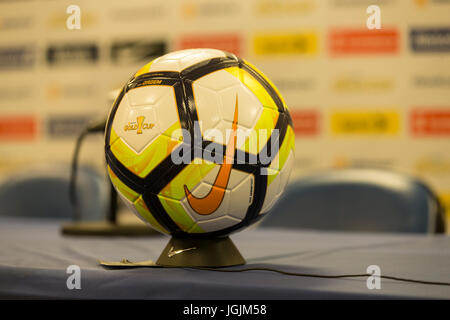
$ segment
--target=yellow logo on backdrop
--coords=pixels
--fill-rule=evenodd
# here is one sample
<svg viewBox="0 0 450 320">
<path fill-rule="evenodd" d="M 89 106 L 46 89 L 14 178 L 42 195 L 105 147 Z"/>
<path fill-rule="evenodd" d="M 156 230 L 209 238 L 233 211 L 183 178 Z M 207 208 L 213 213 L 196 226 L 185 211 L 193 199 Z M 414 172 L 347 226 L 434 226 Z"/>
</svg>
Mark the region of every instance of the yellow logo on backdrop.
<svg viewBox="0 0 450 320">
<path fill-rule="evenodd" d="M 347 76 L 343 76 L 336 78 L 332 84 L 332 88 L 337 92 L 384 92 L 393 90 L 394 86 L 394 80 L 390 78 L 370 78 Z"/>
<path fill-rule="evenodd" d="M 419 158 L 415 165 L 415 170 L 422 174 L 432 174 L 437 175 L 450 174 L 450 162 L 448 158 L 439 157 L 435 156 L 429 156 L 427 157 Z"/>
<path fill-rule="evenodd" d="M 280 15 L 293 14 L 304 13 L 312 11 L 315 7 L 315 3 L 311 0 L 298 0 L 290 1 L 282 0 L 284 1 L 274 0 L 265 0 L 259 1 L 255 4 L 255 10 L 257 14 L 262 15 Z"/>
<path fill-rule="evenodd" d="M 151 129 L 155 126 L 154 125 L 153 123 L 145 123 L 144 121 L 145 117 L 143 116 L 138 116 L 136 122 L 128 122 L 124 127 L 124 131 L 132 131 L 136 130 L 137 135 L 138 134 L 142 134 L 144 129 L 145 130 L 147 129 Z"/>
<path fill-rule="evenodd" d="M 361 167 L 363 168 L 367 167 L 376 168 L 391 168 L 395 166 L 395 160 L 388 157 L 379 158 L 374 158 L 369 156 L 365 157 L 364 156 L 360 157 L 351 157 L 347 155 L 337 155 L 332 160 L 331 165 L 335 168 L 357 167 Z"/>
<path fill-rule="evenodd" d="M 66 23 L 68 16 L 65 12 L 64 10 L 63 13 L 55 13 L 50 15 L 47 21 L 47 27 L 50 29 L 66 29 Z M 81 21 L 83 28 L 87 27 L 91 27 L 97 25 L 98 23 L 98 19 L 97 15 L 91 12 L 82 11 L 81 14 Z"/>
<path fill-rule="evenodd" d="M 47 96 L 48 100 L 55 100 L 60 98 L 62 89 L 60 84 L 56 83 L 52 83 L 48 85 L 47 90 Z"/>
<path fill-rule="evenodd" d="M 268 55 L 289 54 L 287 55 L 296 54 L 314 55 L 317 51 L 317 34 L 314 32 L 291 32 L 287 33 L 276 33 L 258 34 L 254 36 L 253 43 L 254 51 L 256 55 Z"/>
<path fill-rule="evenodd" d="M 366 135 L 394 135 L 398 134 L 400 126 L 400 117 L 398 112 L 389 110 L 381 111 L 352 111 L 341 110 L 337 111 L 334 111 L 331 116 L 331 133 L 338 135 L 359 135 L 357 134 Z"/>
<path fill-rule="evenodd" d="M 413 1 L 417 4 L 415 5 L 421 6 L 425 6 L 428 2 L 428 0 L 415 0 Z"/>
</svg>

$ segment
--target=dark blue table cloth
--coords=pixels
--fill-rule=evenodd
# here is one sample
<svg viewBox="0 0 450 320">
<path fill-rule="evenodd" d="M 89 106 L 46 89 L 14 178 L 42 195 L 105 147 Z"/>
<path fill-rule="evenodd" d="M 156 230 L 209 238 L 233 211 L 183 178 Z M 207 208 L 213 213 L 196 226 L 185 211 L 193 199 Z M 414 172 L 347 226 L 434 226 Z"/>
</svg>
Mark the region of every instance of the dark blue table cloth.
<svg viewBox="0 0 450 320">
<path fill-rule="evenodd" d="M 300 299 L 393 298 L 450 298 L 450 287 L 402 282 L 382 279 L 380 290 L 368 290 L 365 278 L 327 279 L 291 276 L 267 271 L 251 271 L 235 273 L 226 273 L 204 270 L 164 268 L 105 269 L 97 263 L 97 259 L 116 261 L 126 258 L 132 261 L 156 260 L 168 241 L 168 237 L 116 238 L 98 237 L 69 237 L 60 235 L 59 222 L 0 218 L 0 298 L 32 298 L 147 299 Z M 364 274 L 369 265 L 379 265 L 382 275 L 387 275 L 433 281 L 450 281 L 450 236 L 380 234 L 363 234 L 261 229 L 254 228 L 232 235 L 232 239 L 247 260 L 247 267 L 268 267 L 291 272 L 335 275 L 340 274 Z M 68 290 L 66 283 L 69 276 L 66 272 L 69 265 L 79 265 L 81 272 L 81 290 Z"/>
</svg>

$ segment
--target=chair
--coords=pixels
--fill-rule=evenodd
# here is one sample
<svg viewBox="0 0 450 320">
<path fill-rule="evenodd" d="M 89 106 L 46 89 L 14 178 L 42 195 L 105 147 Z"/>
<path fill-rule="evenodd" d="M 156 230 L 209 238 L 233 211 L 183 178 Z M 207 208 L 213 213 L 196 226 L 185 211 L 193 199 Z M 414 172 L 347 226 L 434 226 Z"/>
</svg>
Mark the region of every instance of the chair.
<svg viewBox="0 0 450 320">
<path fill-rule="evenodd" d="M 50 167 L 39 167 L 11 174 L 0 182 L 0 216 L 73 219 L 73 208 L 70 201 L 69 194 L 69 187 L 70 169 L 69 165 L 59 165 Z M 109 202 L 109 184 L 106 183 L 106 178 L 93 169 L 88 167 L 80 167 L 78 177 L 77 188 L 80 210 L 83 220 L 97 220 L 104 219 Z"/>
<path fill-rule="evenodd" d="M 289 186 L 280 200 L 271 210 L 270 214 L 261 222 L 260 227 L 276 227 L 350 231 L 373 232 L 434 233 L 440 233 L 445 232 L 445 218 L 443 208 L 435 194 L 424 184 L 418 180 L 402 174 L 374 169 L 344 169 L 325 172 L 305 177 Z"/>
</svg>

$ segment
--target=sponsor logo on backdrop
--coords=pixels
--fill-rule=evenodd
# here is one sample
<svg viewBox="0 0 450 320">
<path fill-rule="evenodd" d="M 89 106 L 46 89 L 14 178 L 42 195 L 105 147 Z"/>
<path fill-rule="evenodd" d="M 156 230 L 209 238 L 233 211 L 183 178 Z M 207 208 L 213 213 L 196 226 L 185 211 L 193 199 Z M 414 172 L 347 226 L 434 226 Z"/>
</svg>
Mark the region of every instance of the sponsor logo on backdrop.
<svg viewBox="0 0 450 320">
<path fill-rule="evenodd" d="M 335 168 L 345 168 L 349 167 L 360 168 L 393 168 L 395 165 L 395 160 L 391 158 L 384 158 L 362 157 L 350 157 L 346 155 L 337 155 L 332 159 L 331 166 Z"/>
<path fill-rule="evenodd" d="M 79 83 L 63 84 L 58 82 L 48 83 L 46 90 L 46 94 L 48 101 L 53 101 L 51 102 L 57 101 L 63 99 L 77 99 L 90 98 L 94 96 L 96 92 L 97 88 L 95 84 L 91 83 Z"/>
<path fill-rule="evenodd" d="M 188 35 L 182 36 L 179 42 L 179 49 L 198 48 L 204 47 L 207 48 L 213 48 L 222 50 L 233 53 L 237 55 L 241 55 L 241 35 L 232 33 L 230 34 L 219 34 L 197 35 Z"/>
<path fill-rule="evenodd" d="M 393 110 L 360 110 L 356 111 L 340 110 L 334 110 L 331 115 L 331 132 L 336 135 L 395 135 L 399 133 L 400 125 L 400 116 L 398 112 Z"/>
<path fill-rule="evenodd" d="M 443 75 L 416 75 L 413 79 L 413 83 L 415 87 L 428 89 L 429 88 L 436 88 L 449 89 L 450 87 L 450 75 L 447 76 Z"/>
<path fill-rule="evenodd" d="M 385 77 L 369 77 L 361 76 L 346 75 L 342 76 L 339 76 L 333 81 L 331 86 L 334 91 L 342 93 L 354 93 L 358 92 L 365 93 L 382 93 L 392 91 L 394 87 L 394 79 Z"/>
<path fill-rule="evenodd" d="M 316 87 L 316 83 L 315 79 L 311 78 L 297 78 L 293 79 L 283 78 L 277 78 L 279 79 L 274 79 L 274 83 L 276 83 L 276 87 L 280 90 L 284 92 L 289 91 L 308 91 L 312 90 Z"/>
<path fill-rule="evenodd" d="M 126 40 L 122 41 L 116 41 L 112 43 L 111 50 L 111 58 L 114 63 L 122 65 L 126 65 L 138 63 L 147 62 L 155 58 L 165 54 L 167 49 L 166 42 L 162 41 L 134 40 Z"/>
<path fill-rule="evenodd" d="M 399 32 L 395 29 L 388 29 L 384 28 L 379 30 L 357 29 L 332 29 L 329 33 L 328 37 L 329 45 L 329 50 L 332 55 L 353 55 L 376 54 L 396 54 L 399 50 Z"/>
<path fill-rule="evenodd" d="M 375 1 L 371 0 L 333 0 L 333 6 L 338 7 L 366 7 L 370 5 L 377 4 L 378 6 L 382 6 L 382 7 L 390 5 L 401 0 L 379 0 Z"/>
<path fill-rule="evenodd" d="M 34 87 L 30 85 L 22 84 L 24 85 L 10 86 L 0 87 L 0 102 L 17 102 L 29 99 L 34 96 Z"/>
<path fill-rule="evenodd" d="M 93 118 L 93 116 L 87 114 L 83 115 L 71 114 L 65 115 L 50 115 L 46 121 L 47 133 L 50 138 L 56 138 L 54 139 L 71 137 L 78 136 L 85 127 Z"/>
<path fill-rule="evenodd" d="M 290 112 L 293 122 L 295 135 L 300 136 L 314 136 L 318 135 L 320 130 L 319 125 L 320 118 L 319 111 L 310 109 L 311 110 L 297 110 L 290 108 Z"/>
<path fill-rule="evenodd" d="M 35 57 L 34 56 L 34 51 L 32 47 L 24 45 L 25 46 L 5 47 L 0 47 L 0 70 L 12 70 L 17 69 L 28 68 L 33 66 Z"/>
<path fill-rule="evenodd" d="M 67 22 L 69 17 L 68 13 L 65 9 L 58 12 L 50 15 L 47 21 L 47 28 L 52 29 L 67 30 Z M 98 23 L 98 19 L 97 15 L 92 12 L 86 11 L 84 8 L 80 17 L 80 24 L 82 27 L 84 29 L 96 26 Z"/>
<path fill-rule="evenodd" d="M 286 0 L 282 1 L 276 0 L 264 0 L 260 1 L 256 1 L 254 5 L 254 10 L 257 16 L 281 16 L 284 18 L 288 15 L 296 15 L 301 14 L 308 13 L 312 11 L 316 8 L 316 3 L 311 0 Z"/>
<path fill-rule="evenodd" d="M 90 43 L 65 43 L 67 44 L 51 45 L 47 48 L 46 55 L 48 65 L 61 66 L 66 66 L 79 65 L 92 64 L 97 62 L 99 58 L 99 50 L 96 44 Z"/>
<path fill-rule="evenodd" d="M 417 108 L 411 111 L 410 118 L 410 128 L 412 135 L 422 137 L 427 136 L 431 136 L 436 137 L 443 136 L 448 138 L 450 135 L 450 106 L 445 108 Z"/>
<path fill-rule="evenodd" d="M 436 5 L 448 5 L 450 4 L 450 0 L 413 0 L 413 1 L 416 5 L 420 7 L 424 7 L 431 3 L 431 4 Z"/>
<path fill-rule="evenodd" d="M 314 158 L 301 153 L 299 154 L 301 155 L 295 157 L 295 163 L 294 170 L 306 170 L 309 174 L 309 169 L 317 166 L 319 162 L 319 159 Z"/>
<path fill-rule="evenodd" d="M 253 41 L 254 53 L 261 56 L 268 55 L 313 55 L 317 53 L 318 42 L 317 33 L 306 31 L 304 32 L 269 33 L 259 33 L 254 36 Z"/>
<path fill-rule="evenodd" d="M 423 174 L 431 174 L 435 175 L 450 174 L 450 158 L 448 154 L 442 153 L 436 153 L 418 158 L 416 162 L 414 167 L 416 172 Z"/>
<path fill-rule="evenodd" d="M 10 176 L 12 172 L 18 172 L 23 171 L 24 168 L 30 165 L 30 163 L 36 163 L 36 157 L 32 155 L 28 154 L 24 152 L 20 154 L 20 158 L 16 149 L 10 148 L 2 148 L 2 155 L 0 158 L 0 177 Z"/>
<path fill-rule="evenodd" d="M 5 17 L 0 17 L 0 31 L 14 31 L 18 30 L 22 31 L 23 30 L 28 29 L 34 25 L 34 21 L 35 21 L 33 16 L 3 16 Z"/>
<path fill-rule="evenodd" d="M 204 0 L 206 1 L 194 3 L 189 1 L 184 2 L 181 6 L 181 16 L 184 18 L 192 18 L 207 17 L 211 18 L 226 17 L 232 16 L 236 14 L 240 9 L 238 3 L 240 2 L 232 1 L 212 1 Z"/>
<path fill-rule="evenodd" d="M 147 4 L 140 6 L 128 6 L 113 8 L 109 13 L 110 19 L 116 23 L 119 22 L 124 22 L 128 23 L 137 22 L 144 22 L 149 23 L 156 20 L 159 23 L 160 20 L 166 17 L 166 8 L 161 4 Z"/>
<path fill-rule="evenodd" d="M 450 52 L 450 28 L 413 28 L 410 32 L 410 45 L 413 52 Z"/>
<path fill-rule="evenodd" d="M 4 115 L 0 117 L 0 141 L 25 141 L 34 140 L 37 135 L 37 123 L 35 115 Z"/>
</svg>

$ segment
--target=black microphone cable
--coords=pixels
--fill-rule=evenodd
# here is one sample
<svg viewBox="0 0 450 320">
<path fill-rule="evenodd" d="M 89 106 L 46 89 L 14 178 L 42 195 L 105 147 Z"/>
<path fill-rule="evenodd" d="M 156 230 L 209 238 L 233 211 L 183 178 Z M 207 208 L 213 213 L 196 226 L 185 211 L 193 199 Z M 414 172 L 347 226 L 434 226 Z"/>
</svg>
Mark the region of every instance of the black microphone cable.
<svg viewBox="0 0 450 320">
<path fill-rule="evenodd" d="M 249 267 L 237 269 L 220 268 L 202 267 L 174 267 L 177 268 L 185 268 L 197 270 L 202 270 L 218 272 L 229 272 L 234 273 L 238 272 L 259 271 L 265 271 L 277 273 L 289 276 L 305 277 L 320 278 L 331 279 L 348 278 L 373 277 L 378 277 L 382 279 L 386 279 L 404 282 L 414 283 L 428 285 L 446 286 L 450 286 L 450 282 L 430 281 L 428 280 L 416 279 L 387 275 L 373 275 L 368 273 L 354 274 L 339 274 L 331 275 L 308 273 L 301 273 L 284 271 L 279 269 L 272 268 L 266 267 Z"/>
</svg>

